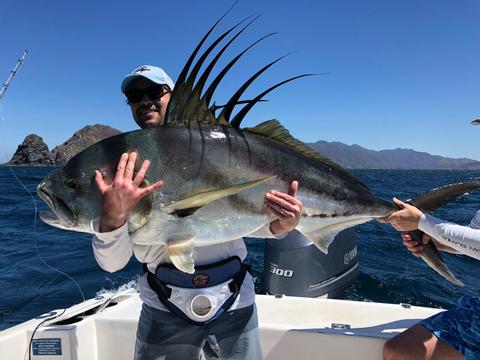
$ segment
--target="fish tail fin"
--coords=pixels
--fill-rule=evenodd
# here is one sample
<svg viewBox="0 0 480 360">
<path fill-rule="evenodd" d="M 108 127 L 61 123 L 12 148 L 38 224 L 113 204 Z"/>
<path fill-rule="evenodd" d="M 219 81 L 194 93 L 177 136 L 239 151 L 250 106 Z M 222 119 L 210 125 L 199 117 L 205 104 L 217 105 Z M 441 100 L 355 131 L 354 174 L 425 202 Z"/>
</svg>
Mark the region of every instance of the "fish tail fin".
<svg viewBox="0 0 480 360">
<path fill-rule="evenodd" d="M 451 184 L 425 192 L 417 197 L 406 201 L 407 202 L 426 212 L 430 212 L 453 200 L 458 197 L 467 193 L 470 191 L 480 188 L 480 182 L 467 182 L 465 183 L 461 183 Z M 453 283 L 459 286 L 465 286 L 462 282 L 456 278 L 454 274 L 450 271 L 448 267 L 444 262 L 439 252 L 433 243 L 429 242 L 424 248 L 424 252 L 422 258 L 428 265 L 443 277 Z M 423 233 L 419 230 L 416 231 L 408 232 L 417 242 L 421 243 Z"/>
<path fill-rule="evenodd" d="M 464 285 L 461 281 L 457 279 L 455 275 L 450 271 L 448 267 L 444 262 L 440 253 L 433 243 L 430 242 L 424 246 L 424 250 L 421 258 L 434 270 L 443 277 L 456 285 L 464 287 Z M 415 240 L 420 241 L 423 233 L 419 230 L 415 230 L 417 231 L 408 232 Z"/>
<path fill-rule="evenodd" d="M 459 183 L 451 184 L 441 187 L 433 189 L 422 194 L 412 199 L 405 201 L 426 212 L 430 212 L 453 200 L 458 197 L 467 193 L 470 191 L 480 188 L 480 182 L 466 182 L 464 183 Z"/>
</svg>

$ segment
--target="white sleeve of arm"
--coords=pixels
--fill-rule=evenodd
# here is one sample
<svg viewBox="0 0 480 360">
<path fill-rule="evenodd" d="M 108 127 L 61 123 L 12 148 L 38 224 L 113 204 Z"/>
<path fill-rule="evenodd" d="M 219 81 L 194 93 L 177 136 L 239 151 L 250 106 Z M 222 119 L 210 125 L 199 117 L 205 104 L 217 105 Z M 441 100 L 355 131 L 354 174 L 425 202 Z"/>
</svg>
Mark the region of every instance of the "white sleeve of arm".
<svg viewBox="0 0 480 360">
<path fill-rule="evenodd" d="M 278 235 L 273 234 L 270 229 L 270 223 L 269 223 L 264 226 L 260 228 L 248 236 L 250 237 L 265 238 L 272 238 L 281 239 L 286 237 L 288 233 L 285 233 Z"/>
<path fill-rule="evenodd" d="M 109 272 L 113 272 L 123 269 L 129 261 L 133 253 L 133 246 L 129 236 L 127 222 L 121 227 L 111 232 L 99 233 L 99 223 L 100 219 L 96 219 L 92 221 L 91 225 L 94 235 L 92 240 L 92 244 L 94 256 L 97 262 L 101 268 Z"/>
<path fill-rule="evenodd" d="M 476 228 L 476 224 L 475 221 L 478 221 L 480 226 L 480 211 L 472 220 L 471 227 L 458 225 L 453 223 L 446 222 L 440 219 L 434 217 L 428 214 L 424 214 L 420 219 L 418 227 L 422 231 L 426 233 L 441 243 L 454 249 L 461 253 L 474 258 L 480 260 L 480 228 Z"/>
</svg>

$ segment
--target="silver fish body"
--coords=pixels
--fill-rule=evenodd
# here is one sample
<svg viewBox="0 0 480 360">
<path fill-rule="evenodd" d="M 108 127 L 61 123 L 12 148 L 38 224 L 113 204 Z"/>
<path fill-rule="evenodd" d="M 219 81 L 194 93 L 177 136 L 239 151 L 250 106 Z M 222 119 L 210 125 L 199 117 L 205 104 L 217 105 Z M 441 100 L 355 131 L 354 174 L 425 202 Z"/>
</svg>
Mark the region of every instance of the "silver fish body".
<svg viewBox="0 0 480 360">
<path fill-rule="evenodd" d="M 138 166 L 145 159 L 152 161 L 146 180 L 151 183 L 161 179 L 165 185 L 149 198 L 143 199 L 129 219 L 129 227 L 134 244 L 167 245 L 187 241 L 194 247 L 210 245 L 232 240 L 250 234 L 274 219 L 264 206 L 264 194 L 271 189 L 287 191 L 292 180 L 298 180 L 301 185 L 297 195 L 304 205 L 304 211 L 298 229 L 310 238 L 325 252 L 336 233 L 347 227 L 387 215 L 396 209 L 392 205 L 380 200 L 358 181 L 346 173 L 305 155 L 281 143 L 247 131 L 239 131 L 229 127 L 197 123 L 195 126 L 169 125 L 157 128 L 134 131 L 111 137 L 91 146 L 73 158 L 63 168 L 49 174 L 38 186 L 38 193 L 46 202 L 66 229 L 90 232 L 90 222 L 100 216 L 102 199 L 94 180 L 94 170 L 100 170 L 108 181 L 113 179 L 121 153 L 136 151 L 139 156 Z M 45 221 L 58 227 L 52 220 L 44 217 Z"/>
<path fill-rule="evenodd" d="M 292 180 L 299 180 L 300 186 L 297 196 L 305 207 L 297 229 L 310 239 L 320 249 L 325 252 L 337 233 L 349 227 L 388 215 L 396 210 L 394 206 L 376 197 L 368 188 L 342 169 L 325 159 L 310 156 L 282 143 L 249 131 L 236 130 L 229 127 L 198 123 L 194 126 L 172 125 L 124 133 L 104 140 L 88 148 L 73 158 L 62 168 L 52 172 L 38 185 L 38 194 L 47 203 L 54 214 L 42 214 L 42 220 L 53 226 L 68 230 L 91 232 L 91 220 L 100 217 L 102 200 L 94 179 L 94 170 L 100 170 L 108 181 L 112 181 L 121 154 L 136 151 L 139 156 L 138 167 L 145 158 L 152 161 L 146 182 L 164 181 L 164 187 L 140 202 L 128 219 L 131 238 L 135 244 L 164 246 L 173 263 L 183 271 L 192 272 L 195 247 L 227 242 L 250 234 L 276 218 L 264 207 L 264 194 L 271 189 L 287 191 Z M 480 187 L 480 183 L 451 184 L 425 193 L 409 202 L 428 212 L 465 193 Z M 462 284 L 448 269 L 435 249 L 426 248 L 423 259 L 442 276 L 458 285 Z M 279 123 L 270 123 L 277 129 L 282 128 Z"/>
</svg>

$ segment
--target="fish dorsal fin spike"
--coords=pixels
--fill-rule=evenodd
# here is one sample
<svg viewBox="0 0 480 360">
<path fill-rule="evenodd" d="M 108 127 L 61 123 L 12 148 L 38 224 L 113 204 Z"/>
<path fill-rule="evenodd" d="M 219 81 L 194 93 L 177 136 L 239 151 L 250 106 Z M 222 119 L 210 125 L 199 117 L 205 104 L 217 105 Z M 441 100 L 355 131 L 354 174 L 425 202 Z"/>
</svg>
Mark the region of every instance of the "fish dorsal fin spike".
<svg viewBox="0 0 480 360">
<path fill-rule="evenodd" d="M 237 27 L 242 23 L 246 21 L 248 18 L 239 22 L 221 35 L 214 41 L 212 43 L 205 51 L 200 57 L 194 66 L 186 82 L 188 84 L 189 88 L 193 88 L 193 85 L 201 67 L 210 53 L 214 50 L 221 41 Z M 201 83 L 196 85 L 195 88 L 202 88 L 206 80 L 206 76 L 204 80 L 202 75 L 203 84 Z M 219 53 L 220 55 L 224 50 L 223 48 Z M 218 61 L 217 56 L 214 61 Z"/>
<path fill-rule="evenodd" d="M 209 98 L 201 96 L 205 84 L 211 72 L 223 53 L 234 40 L 253 22 L 256 18 L 249 22 L 233 36 L 227 44 L 220 50 L 201 75 L 195 85 L 194 83 L 201 68 L 208 56 L 227 35 L 251 17 L 249 17 L 241 21 L 224 33 L 214 41 L 202 55 L 193 68 L 185 84 L 185 88 L 184 105 L 178 111 L 180 116 L 176 116 L 180 122 L 191 121 L 197 121 L 209 123 L 218 123 L 215 118 L 215 112 L 209 108 Z"/>
<path fill-rule="evenodd" d="M 221 125 L 228 125 L 228 122 L 223 118 L 218 119 L 218 117 L 216 120 L 216 124 Z"/>
<path fill-rule="evenodd" d="M 232 37 L 217 54 L 204 71 L 200 78 L 195 86 L 195 90 L 202 92 L 206 82 L 214 67 L 221 57 L 226 50 L 243 31 L 256 20 L 259 16 L 256 17 L 249 22 Z M 249 17 L 240 22 L 230 29 L 229 33 L 230 32 L 242 23 L 249 19 Z M 209 98 L 207 102 L 208 105 Z"/>
<path fill-rule="evenodd" d="M 200 98 L 200 94 L 194 91 L 181 111 L 182 117 L 178 118 L 176 122 L 185 123 L 194 122 L 215 123 L 215 112 Z"/>
<path fill-rule="evenodd" d="M 177 79 L 172 95 L 166 110 L 165 123 L 175 122 L 177 118 L 182 118 L 181 110 L 191 91 L 192 88 L 188 89 L 185 81 L 187 77 L 190 68 L 196 56 L 206 40 L 219 23 L 233 8 L 237 2 L 235 2 L 215 23 L 208 31 L 200 41 L 194 50 L 191 54 Z"/>
<path fill-rule="evenodd" d="M 222 40 L 236 28 L 250 18 L 250 17 L 241 21 L 224 33 L 213 42 L 201 56 L 190 71 L 195 58 L 208 37 L 221 19 L 214 24 L 200 42 L 192 53 L 180 74 L 170 99 L 166 112 L 165 123 L 177 123 L 197 121 L 212 123 L 218 123 L 209 107 L 209 103 L 216 88 L 224 76 L 236 62 L 246 51 L 265 38 L 271 35 L 270 34 L 256 41 L 235 58 L 216 76 L 203 96 L 201 94 L 208 78 L 214 66 L 228 46 L 258 17 L 252 20 L 236 33 L 233 37 L 219 52 L 200 76 L 196 84 L 195 83 L 201 68 L 209 54 L 215 49 Z"/>
<path fill-rule="evenodd" d="M 259 39 L 250 45 L 234 58 L 223 68 L 209 86 L 205 92 L 203 96 L 208 104 L 209 103 L 216 89 L 223 78 L 226 74 L 241 57 L 249 50 L 254 46 L 265 39 L 275 34 L 276 33 L 271 33 Z"/>
<path fill-rule="evenodd" d="M 222 105 L 216 105 L 215 103 L 209 108 L 213 111 L 217 111 L 216 110 L 224 108 L 228 104 Z M 251 103 L 254 100 L 238 100 L 235 105 L 239 105 Z M 268 102 L 268 100 L 262 99 L 257 102 Z"/>
<path fill-rule="evenodd" d="M 266 121 L 252 128 L 244 128 L 242 131 L 262 136 L 281 143 L 291 148 L 309 158 L 313 160 L 318 161 L 327 166 L 334 169 L 347 178 L 353 181 L 357 184 L 367 189 L 368 189 L 364 184 L 332 160 L 319 153 L 291 135 L 289 131 L 277 120 L 273 118 L 273 120 Z"/>
<path fill-rule="evenodd" d="M 255 98 L 254 98 L 252 103 L 248 104 L 241 109 L 230 123 L 231 126 L 237 129 L 239 129 L 242 121 L 248 112 L 255 104 L 257 102 L 261 99 L 267 94 L 275 89 L 280 86 L 291 81 L 304 77 L 316 75 L 314 74 L 303 74 L 288 79 L 281 82 L 269 88 L 260 94 Z"/>
<path fill-rule="evenodd" d="M 220 115 L 223 116 L 229 123 L 231 114 L 234 108 L 238 103 L 240 98 L 247 88 L 264 72 L 280 60 L 289 55 L 285 55 L 271 62 L 262 68 L 249 78 L 235 93 L 230 99 L 225 106 Z M 253 100 L 248 103 L 253 105 L 257 101 Z"/>
</svg>

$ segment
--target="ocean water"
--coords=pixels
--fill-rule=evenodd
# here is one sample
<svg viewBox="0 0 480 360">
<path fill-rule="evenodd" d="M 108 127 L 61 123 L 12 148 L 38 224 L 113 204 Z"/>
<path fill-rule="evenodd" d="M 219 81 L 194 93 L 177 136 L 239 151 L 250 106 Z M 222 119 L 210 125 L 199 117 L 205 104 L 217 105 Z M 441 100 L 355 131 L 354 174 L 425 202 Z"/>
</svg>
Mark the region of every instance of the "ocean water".
<svg viewBox="0 0 480 360">
<path fill-rule="evenodd" d="M 125 284 L 133 284 L 141 273 L 141 265 L 133 258 L 123 270 L 112 274 L 105 272 L 98 267 L 93 256 L 90 235 L 59 230 L 45 225 L 35 216 L 37 211 L 46 210 L 46 206 L 35 194 L 36 186 L 51 168 L 16 168 L 0 167 L 0 330 L 4 329 L 51 310 L 68 307 L 102 291 L 116 289 Z M 445 254 L 444 258 L 452 271 L 467 285 L 462 289 L 446 281 L 405 249 L 398 234 L 390 226 L 372 222 L 356 227 L 360 274 L 355 282 L 344 294 L 345 299 L 393 303 L 408 303 L 418 305 L 449 308 L 454 305 L 462 294 L 476 295 L 480 291 L 480 281 L 477 270 L 480 263 L 469 257 Z M 480 171 L 355 170 L 351 172 L 369 186 L 380 198 L 389 199 L 395 196 L 401 199 L 406 199 L 433 188 L 455 182 L 480 180 Z M 434 215 L 466 226 L 480 206 L 480 191 L 464 196 L 436 211 Z M 257 290 L 261 292 L 263 283 L 263 241 L 247 240 L 249 251 L 248 263 L 252 264 Z"/>
</svg>

